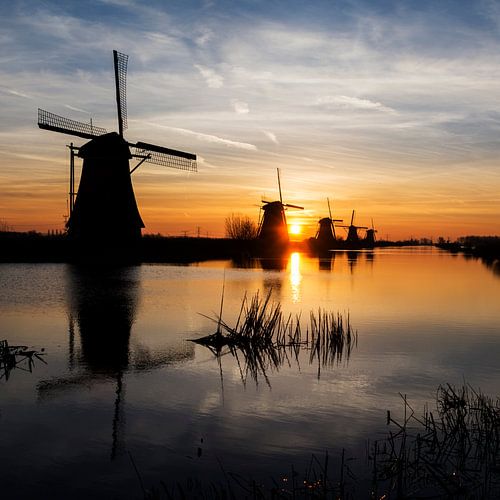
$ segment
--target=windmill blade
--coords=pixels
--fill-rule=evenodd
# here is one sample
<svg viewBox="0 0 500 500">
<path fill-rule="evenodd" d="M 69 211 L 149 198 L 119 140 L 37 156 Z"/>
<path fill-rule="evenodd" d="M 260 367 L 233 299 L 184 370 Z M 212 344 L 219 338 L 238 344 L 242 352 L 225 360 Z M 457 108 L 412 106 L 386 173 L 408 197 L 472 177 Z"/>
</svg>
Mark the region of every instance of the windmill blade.
<svg viewBox="0 0 500 500">
<path fill-rule="evenodd" d="M 280 175 L 280 171 L 278 167 L 277 169 L 278 185 L 279 189 L 280 201 L 282 204 L 282 193 L 281 188 Z"/>
<path fill-rule="evenodd" d="M 79 122 L 74 120 L 68 119 L 42 109 L 38 108 L 38 124 L 39 128 L 90 139 L 107 133 L 106 129 L 100 127 L 96 127 L 91 124 Z"/>
<path fill-rule="evenodd" d="M 332 214 L 330 204 L 329 199 L 327 196 L 327 201 L 329 213 L 330 219 L 332 219 Z"/>
<path fill-rule="evenodd" d="M 128 55 L 119 52 L 113 49 L 116 96 L 118 119 L 119 133 L 123 138 L 123 130 L 127 129 L 127 116 L 126 93 L 126 80 L 128 60 Z"/>
<path fill-rule="evenodd" d="M 300 209 L 304 209 L 304 207 L 291 204 L 283 204 L 284 208 L 285 207 Z"/>
<path fill-rule="evenodd" d="M 197 172 L 196 155 L 194 154 L 180 151 L 142 142 L 138 142 L 135 144 L 128 144 L 134 148 L 134 155 L 143 157 L 146 156 L 145 161 L 159 165 L 182 170 L 194 172 Z"/>
</svg>

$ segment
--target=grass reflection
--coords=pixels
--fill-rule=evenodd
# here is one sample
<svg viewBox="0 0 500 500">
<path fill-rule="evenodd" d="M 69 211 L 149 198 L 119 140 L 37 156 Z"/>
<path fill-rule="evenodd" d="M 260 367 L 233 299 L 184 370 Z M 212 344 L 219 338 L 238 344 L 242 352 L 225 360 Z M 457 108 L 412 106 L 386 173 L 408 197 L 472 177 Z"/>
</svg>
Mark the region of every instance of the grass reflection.
<svg viewBox="0 0 500 500">
<path fill-rule="evenodd" d="M 217 357 L 222 376 L 221 358 L 229 354 L 236 359 L 242 381 L 245 386 L 250 377 L 257 385 L 262 377 L 270 388 L 269 372 L 278 371 L 284 366 L 296 366 L 300 369 L 300 359 L 303 352 L 307 354 L 306 358 L 311 365 L 317 363 L 317 375 L 319 379 L 323 368 L 329 368 L 348 360 L 352 350 L 357 344 L 357 333 L 352 327 L 349 314 L 344 315 L 319 309 L 310 312 L 309 320 L 304 329 L 300 314 L 294 316 L 282 313 L 280 302 L 271 302 L 271 290 L 264 297 L 257 293 L 250 299 L 245 295 L 242 301 L 239 316 L 234 326 L 227 325 L 222 318 L 222 308 L 218 317 L 209 318 L 217 324 L 217 331 L 213 334 L 193 341 L 208 348 Z"/>
</svg>

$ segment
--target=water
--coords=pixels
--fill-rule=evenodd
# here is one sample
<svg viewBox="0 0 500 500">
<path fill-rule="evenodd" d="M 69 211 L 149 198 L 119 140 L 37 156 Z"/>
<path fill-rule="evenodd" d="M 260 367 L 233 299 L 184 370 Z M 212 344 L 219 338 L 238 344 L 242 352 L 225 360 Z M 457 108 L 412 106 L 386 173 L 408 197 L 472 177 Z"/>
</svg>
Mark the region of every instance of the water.
<svg viewBox="0 0 500 500">
<path fill-rule="evenodd" d="M 145 488 L 190 477 L 205 481 L 222 477 L 221 469 L 257 478 L 280 477 L 294 469 L 306 469 L 312 453 L 322 457 L 327 449 L 334 462 L 344 447 L 348 455 L 363 462 L 366 440 L 384 436 L 386 409 L 397 415 L 402 411 L 400 394 L 407 394 L 416 410 L 433 401 L 438 384 L 467 382 L 493 395 L 500 393 L 500 277 L 479 261 L 425 248 L 336 253 L 332 259 L 319 261 L 297 253 L 281 262 L 253 262 L 253 267 L 239 268 L 230 262 L 208 262 L 190 266 L 150 265 L 111 271 L 78 268 L 60 264 L 0 264 L 0 339 L 45 350 L 46 365 L 36 360 L 31 372 L 16 368 L 0 380 L 0 474 L 3 498 L 142 498 L 141 484 L 133 466 L 135 462 Z M 317 362 L 309 363 L 309 352 L 253 377 L 240 372 L 245 361 L 227 354 L 218 361 L 207 348 L 187 341 L 215 332 L 216 325 L 201 314 L 217 316 L 223 284 L 225 280 L 224 319 L 230 324 L 236 320 L 243 295 L 271 291 L 286 313 L 300 313 L 306 320 L 310 310 L 325 309 L 348 314 L 358 334 L 358 345 L 336 365 L 319 367 Z"/>
</svg>

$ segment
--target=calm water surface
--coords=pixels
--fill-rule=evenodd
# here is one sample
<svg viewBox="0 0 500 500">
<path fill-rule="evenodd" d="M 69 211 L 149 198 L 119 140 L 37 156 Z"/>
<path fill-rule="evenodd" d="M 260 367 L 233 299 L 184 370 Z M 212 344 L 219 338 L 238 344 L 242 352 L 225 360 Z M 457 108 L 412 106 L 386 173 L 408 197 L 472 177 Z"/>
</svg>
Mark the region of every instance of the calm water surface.
<svg viewBox="0 0 500 500">
<path fill-rule="evenodd" d="M 0 339 L 45 350 L 47 364 L 36 362 L 32 372 L 15 369 L 0 380 L 0 474 L 3 498 L 141 498 L 141 489 L 130 458 L 134 461 L 147 488 L 190 476 L 203 479 L 221 476 L 221 469 L 258 478 L 274 476 L 306 467 L 312 454 L 338 456 L 343 448 L 363 461 L 366 440 L 385 435 L 385 411 L 389 409 L 397 415 L 402 408 L 399 393 L 407 394 L 416 410 L 433 401 L 438 384 L 467 382 L 491 394 L 500 394 L 500 275 L 479 261 L 426 248 L 337 253 L 325 261 L 295 253 L 281 262 L 253 262 L 251 268 L 239 268 L 230 262 L 208 262 L 191 266 L 149 265 L 111 271 L 52 264 L 0 264 Z M 244 373 L 244 361 L 227 354 L 218 361 L 209 350 L 186 340 L 214 333 L 215 325 L 201 314 L 215 316 L 219 310 L 222 283 L 225 279 L 224 318 L 227 323 L 235 322 L 244 294 L 271 292 L 286 313 L 300 313 L 304 319 L 318 307 L 350 315 L 351 323 L 358 332 L 358 345 L 339 363 L 328 367 L 309 362 L 309 352 L 252 376 Z"/>
</svg>

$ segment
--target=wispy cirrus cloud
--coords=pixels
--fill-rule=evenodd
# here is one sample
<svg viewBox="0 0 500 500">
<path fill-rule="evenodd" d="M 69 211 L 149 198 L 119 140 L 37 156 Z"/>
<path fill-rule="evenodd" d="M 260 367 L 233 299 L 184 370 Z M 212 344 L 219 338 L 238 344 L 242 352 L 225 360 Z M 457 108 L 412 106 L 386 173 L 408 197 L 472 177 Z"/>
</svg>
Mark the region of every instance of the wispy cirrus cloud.
<svg viewBox="0 0 500 500">
<path fill-rule="evenodd" d="M 193 66 L 199 71 L 201 75 L 205 80 L 209 88 L 219 88 L 223 87 L 224 83 L 224 77 L 216 72 L 216 71 L 205 66 L 197 64 Z"/>
<path fill-rule="evenodd" d="M 395 110 L 379 102 L 361 98 L 342 95 L 329 95 L 320 97 L 317 99 L 316 104 L 331 109 L 335 108 L 356 110 L 379 111 L 389 113 L 395 113 Z"/>
<path fill-rule="evenodd" d="M 248 114 L 250 110 L 249 111 L 249 106 L 246 102 L 236 99 L 231 99 L 231 104 L 234 110 L 237 114 Z"/>
<path fill-rule="evenodd" d="M 2 89 L 4 92 L 10 95 L 27 99 L 33 99 L 33 97 L 25 93 L 21 92 L 17 90 L 11 89 Z"/>
<path fill-rule="evenodd" d="M 80 108 L 66 104 L 64 104 L 64 107 L 73 111 L 74 111 L 87 114 L 91 114 L 90 112 Z"/>
<path fill-rule="evenodd" d="M 279 142 L 276 136 L 273 132 L 265 130 L 262 130 L 263 134 L 272 142 L 277 145 L 279 144 Z"/>
<path fill-rule="evenodd" d="M 143 122 L 151 126 L 165 129 L 187 136 L 193 137 L 201 141 L 214 144 L 218 144 L 233 148 L 251 151 L 257 151 L 257 147 L 252 144 L 244 142 L 235 141 L 220 137 L 215 135 L 198 132 L 187 129 L 176 127 L 172 127 L 151 122 Z"/>
</svg>

